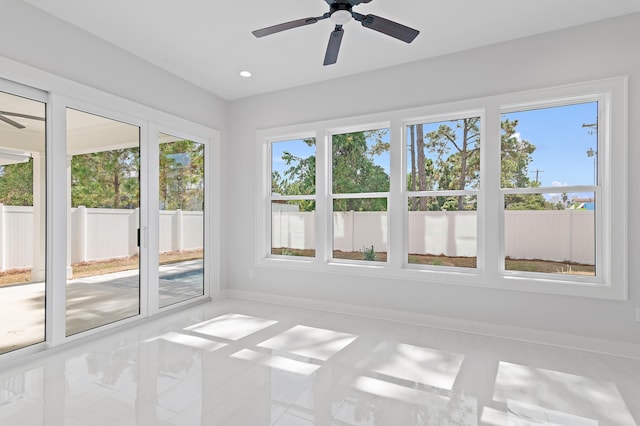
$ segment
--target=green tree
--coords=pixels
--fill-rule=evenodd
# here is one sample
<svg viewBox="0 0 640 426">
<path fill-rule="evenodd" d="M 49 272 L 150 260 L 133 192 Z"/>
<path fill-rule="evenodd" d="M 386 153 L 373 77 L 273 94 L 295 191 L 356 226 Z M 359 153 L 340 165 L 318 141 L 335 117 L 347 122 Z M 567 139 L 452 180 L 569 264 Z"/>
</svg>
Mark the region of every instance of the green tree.
<svg viewBox="0 0 640 426">
<path fill-rule="evenodd" d="M 29 160 L 22 163 L 0 166 L 0 203 L 13 206 L 33 206 L 33 161 L 30 157 Z"/>
<path fill-rule="evenodd" d="M 305 158 L 297 156 L 287 151 L 282 154 L 282 159 L 288 168 L 284 172 L 284 177 L 277 171 L 272 171 L 272 193 L 277 193 L 283 195 L 311 195 L 315 194 L 316 188 L 315 182 L 316 174 L 316 159 L 315 155 L 309 156 Z M 312 200 L 287 201 L 288 204 L 295 204 L 299 206 L 299 211 L 315 211 L 315 202 Z M 315 145 L 315 138 L 304 139 L 304 143 L 311 147 Z"/>
<path fill-rule="evenodd" d="M 502 133 L 501 138 L 501 188 L 527 188 L 538 187 L 540 183 L 529 178 L 528 166 L 533 160 L 532 155 L 536 148 L 532 143 L 518 137 L 516 129 L 518 124 L 518 120 L 510 120 L 506 119 L 501 122 Z M 534 210 L 553 209 L 558 208 L 551 203 L 547 202 L 542 194 L 512 194 L 505 197 L 505 208 L 509 210 Z"/>
<path fill-rule="evenodd" d="M 204 200 L 204 145 L 190 140 L 181 140 L 160 144 L 160 162 L 159 167 L 160 201 L 162 208 L 169 210 L 180 210 L 202 211 Z"/>
<path fill-rule="evenodd" d="M 384 140 L 388 131 L 384 129 L 335 135 L 332 140 L 333 151 L 332 168 L 333 192 L 337 194 L 345 194 L 389 191 L 389 177 L 383 167 L 375 164 L 374 157 L 388 151 L 390 144 Z M 272 192 L 284 195 L 315 195 L 316 161 L 315 155 L 303 158 L 284 151 L 282 159 L 288 168 L 281 173 L 277 171 L 272 171 Z M 346 199 L 336 200 L 334 204 L 334 211 L 386 211 L 386 199 L 382 197 L 373 199 Z M 297 204 L 301 211 L 310 211 L 315 209 L 315 202 L 308 200 L 297 200 L 288 202 Z M 303 141 L 309 146 L 315 146 L 315 139 L 307 139 Z"/>
<path fill-rule="evenodd" d="M 139 148 L 127 148 L 79 155 L 73 156 L 71 163 L 71 187 L 72 205 L 77 207 L 81 205 L 92 208 L 137 208 L 139 204 Z"/>
<path fill-rule="evenodd" d="M 389 192 L 389 177 L 384 168 L 374 163 L 374 157 L 388 150 L 390 145 L 382 140 L 387 130 L 374 130 L 376 131 L 358 132 L 334 135 L 332 141 L 332 181 L 334 194 L 348 194 L 382 192 Z M 342 199 L 334 200 L 334 211 L 386 211 L 387 207 L 385 197 L 371 198 Z M 373 141 L 370 149 L 368 141 Z"/>
<path fill-rule="evenodd" d="M 411 169 L 408 179 L 408 189 L 413 191 L 442 190 L 464 190 L 470 188 L 477 188 L 479 184 L 480 146 L 479 117 L 474 117 L 440 123 L 437 129 L 424 133 L 424 126 L 420 124 L 409 126 L 410 139 Z M 443 209 L 460 210 L 475 206 L 475 203 L 470 205 L 466 201 L 464 196 L 450 197 L 443 197 L 439 196 L 430 201 L 421 196 L 418 203 L 414 198 L 410 202 L 410 210 L 439 210 Z"/>
</svg>

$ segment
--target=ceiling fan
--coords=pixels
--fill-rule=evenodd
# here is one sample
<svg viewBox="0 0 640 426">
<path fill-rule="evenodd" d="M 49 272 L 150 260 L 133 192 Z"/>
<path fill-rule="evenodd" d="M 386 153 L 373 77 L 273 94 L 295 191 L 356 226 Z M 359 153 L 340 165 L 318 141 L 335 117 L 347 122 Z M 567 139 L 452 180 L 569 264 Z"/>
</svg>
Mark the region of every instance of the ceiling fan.
<svg viewBox="0 0 640 426">
<path fill-rule="evenodd" d="M 356 6 L 362 3 L 368 3 L 372 0 L 324 0 L 330 6 L 330 11 L 318 17 L 312 17 L 300 19 L 276 25 L 253 31 L 253 35 L 259 38 L 265 36 L 286 30 L 317 23 L 317 22 L 328 18 L 335 24 L 335 28 L 330 36 L 324 60 L 324 65 L 328 65 L 336 63 L 342 39 L 344 33 L 343 26 L 353 18 L 363 26 L 380 32 L 410 44 L 417 37 L 419 31 L 387 19 L 372 14 L 364 15 L 352 11 L 353 6 Z"/>
<path fill-rule="evenodd" d="M 45 121 L 45 118 L 31 115 L 11 112 L 5 111 L 0 111 L 0 121 L 4 122 L 10 125 L 19 129 L 24 129 L 25 126 L 7 117 L 8 116 L 16 117 L 34 120 L 41 121 Z"/>
</svg>

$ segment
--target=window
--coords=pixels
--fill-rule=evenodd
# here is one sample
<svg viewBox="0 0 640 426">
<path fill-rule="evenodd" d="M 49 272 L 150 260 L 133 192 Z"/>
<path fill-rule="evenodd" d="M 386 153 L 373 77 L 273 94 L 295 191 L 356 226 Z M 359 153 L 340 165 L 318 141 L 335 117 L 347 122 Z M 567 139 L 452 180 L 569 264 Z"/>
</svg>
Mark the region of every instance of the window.
<svg viewBox="0 0 640 426">
<path fill-rule="evenodd" d="M 432 283 L 488 287 L 610 299 L 626 299 L 627 201 L 627 132 L 626 77 L 502 95 L 358 117 L 261 131 L 257 132 L 264 189 L 259 202 L 265 212 L 258 228 L 264 244 L 259 245 L 258 265 L 307 269 L 422 281 L 426 286 Z M 286 229 L 275 223 L 275 203 L 290 204 L 298 216 L 306 204 L 313 205 L 313 226 L 286 219 Z M 318 137 L 319 148 L 301 156 L 288 144 L 315 149 L 315 140 L 287 138 L 278 135 L 306 133 Z M 310 262 L 275 262 L 292 255 L 316 256 Z M 313 234 L 315 251 L 298 251 Z M 303 175 L 316 185 L 302 184 Z M 313 164 L 313 173 L 304 167 Z M 278 162 L 289 168 L 276 168 Z"/>
<path fill-rule="evenodd" d="M 291 140 L 274 142 L 270 143 L 270 174 L 271 178 L 270 195 L 270 209 L 271 223 L 270 254 L 278 256 L 315 257 L 316 249 L 315 235 L 316 189 L 316 140 L 312 137 Z"/>
<path fill-rule="evenodd" d="M 599 208 L 598 161 L 598 100 L 592 101 L 503 112 L 501 116 L 501 185 L 504 202 L 504 270 L 548 274 L 561 274 L 576 278 L 587 276 L 595 277 L 598 267 L 596 260 L 596 215 Z"/>
<path fill-rule="evenodd" d="M 405 242 L 408 248 L 407 264 L 468 268 L 476 268 L 477 258 L 477 222 L 478 194 L 480 187 L 480 151 L 481 119 L 478 115 L 449 120 L 410 124 L 405 127 L 405 138 L 407 142 L 406 177 L 408 198 L 407 205 L 408 210 Z"/>
<path fill-rule="evenodd" d="M 331 176 L 333 224 L 333 259 L 342 259 L 386 262 L 388 247 L 388 219 L 387 208 L 390 183 L 389 128 L 381 128 L 372 130 L 333 134 L 331 139 L 332 157 L 332 172 Z"/>
</svg>

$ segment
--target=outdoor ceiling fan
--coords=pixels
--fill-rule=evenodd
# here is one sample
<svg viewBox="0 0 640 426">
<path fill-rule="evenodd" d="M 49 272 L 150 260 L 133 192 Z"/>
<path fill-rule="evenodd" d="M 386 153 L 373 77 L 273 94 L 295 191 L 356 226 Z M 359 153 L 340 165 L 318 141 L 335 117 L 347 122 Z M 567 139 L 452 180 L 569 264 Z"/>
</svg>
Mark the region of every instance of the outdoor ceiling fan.
<svg viewBox="0 0 640 426">
<path fill-rule="evenodd" d="M 329 18 L 335 25 L 335 29 L 330 36 L 324 60 L 324 65 L 328 65 L 336 63 L 342 39 L 344 33 L 343 26 L 352 19 L 360 22 L 362 26 L 375 30 L 410 44 L 417 37 L 419 31 L 387 19 L 372 14 L 364 15 L 352 11 L 353 6 L 356 6 L 362 3 L 368 3 L 372 0 L 324 0 L 330 6 L 330 11 L 318 17 L 312 17 L 300 19 L 260 29 L 252 32 L 254 36 L 261 37 L 287 30 L 316 23 L 321 20 Z"/>
<path fill-rule="evenodd" d="M 34 120 L 41 121 L 45 121 L 45 118 L 31 115 L 11 112 L 5 111 L 0 111 L 0 121 L 4 122 L 10 125 L 19 129 L 24 129 L 25 126 L 7 117 L 8 116 L 16 117 Z"/>
</svg>

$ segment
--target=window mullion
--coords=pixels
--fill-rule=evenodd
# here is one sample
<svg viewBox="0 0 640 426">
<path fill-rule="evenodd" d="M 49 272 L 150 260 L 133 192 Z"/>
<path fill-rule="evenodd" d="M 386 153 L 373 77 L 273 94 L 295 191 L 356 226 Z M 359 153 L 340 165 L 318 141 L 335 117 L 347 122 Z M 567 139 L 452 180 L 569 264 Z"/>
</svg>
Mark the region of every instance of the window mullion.
<svg viewBox="0 0 640 426">
<path fill-rule="evenodd" d="M 501 135 L 501 120 L 498 106 L 490 103 L 484 111 L 484 125 L 481 130 L 481 139 L 484 147 L 481 151 L 481 187 L 478 199 L 478 256 L 477 261 L 478 267 L 483 269 L 486 279 L 491 282 L 496 279 L 501 268 L 501 261 L 504 250 L 504 240 L 503 229 L 504 217 L 501 206 L 503 201 L 500 189 Z M 496 210 L 501 213 L 495 215 Z"/>
<path fill-rule="evenodd" d="M 390 124 L 390 191 L 388 195 L 388 222 L 389 226 L 388 241 L 388 256 L 387 260 L 390 267 L 395 270 L 401 270 L 405 257 L 404 251 L 405 243 L 404 221 L 406 206 L 406 199 L 402 189 L 406 187 L 406 177 L 403 177 L 403 163 L 406 156 L 405 148 L 406 144 L 403 137 L 403 128 L 401 118 L 394 118 Z"/>
</svg>

